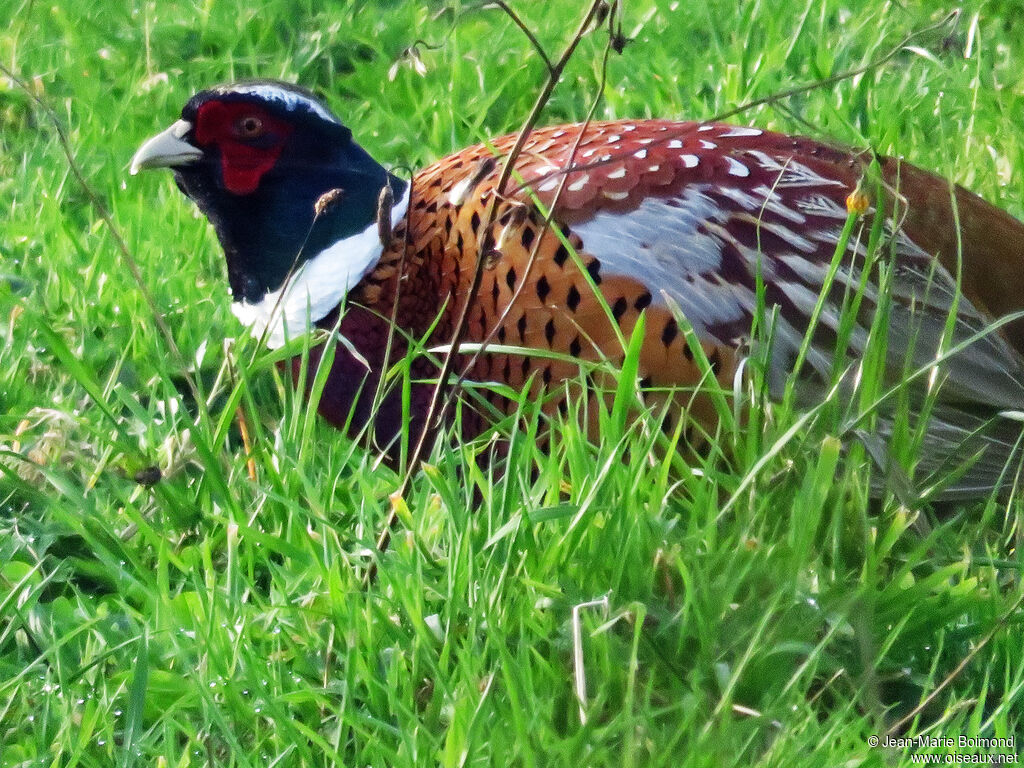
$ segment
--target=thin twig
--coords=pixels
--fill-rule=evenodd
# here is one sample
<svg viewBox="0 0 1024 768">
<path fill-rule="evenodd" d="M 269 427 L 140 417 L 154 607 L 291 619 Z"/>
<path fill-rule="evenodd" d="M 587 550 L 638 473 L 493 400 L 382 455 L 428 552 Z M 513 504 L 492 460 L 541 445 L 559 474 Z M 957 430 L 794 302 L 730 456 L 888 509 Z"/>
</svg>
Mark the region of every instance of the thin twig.
<svg viewBox="0 0 1024 768">
<path fill-rule="evenodd" d="M 447 380 L 453 369 L 456 355 L 462 339 L 469 310 L 478 292 L 485 265 L 485 255 L 493 245 L 492 227 L 496 216 L 497 202 L 504 194 L 515 164 L 523 148 L 569 61 L 605 0 L 593 0 L 573 36 L 556 63 L 549 66 L 547 79 L 504 162 L 501 172 L 490 198 L 480 231 L 484 234 L 478 247 L 477 260 L 470 288 L 457 317 L 448 350 L 445 355 L 424 421 L 401 482 L 395 493 L 400 496 L 405 493 L 424 450 L 434 424 L 443 424 L 450 400 L 442 398 Z M 376 551 L 378 555 L 386 551 L 390 541 L 392 528 L 397 520 L 397 514 L 392 509 L 376 542 Z M 376 564 L 372 562 L 364 578 L 364 584 L 372 583 L 376 575 Z"/>
<path fill-rule="evenodd" d="M 484 256 L 493 244 L 491 230 L 494 222 L 498 199 L 503 197 L 515 164 L 539 117 L 559 80 L 564 69 L 585 33 L 603 0 L 594 0 L 572 39 L 559 59 L 550 69 L 548 78 L 504 163 L 493 193 L 489 198 L 487 211 L 481 229 L 483 237 L 478 248 L 477 262 L 469 292 L 458 317 L 437 385 L 434 391 L 428 412 L 427 425 L 434 421 L 434 416 L 446 380 L 454 364 L 454 359 L 461 341 L 468 312 L 478 292 L 484 268 Z M 419 437 L 411 465 L 415 465 L 426 442 L 427 430 Z M 405 477 L 402 487 L 403 492 L 411 476 L 411 471 Z M 441 421 L 446 410 L 443 406 L 436 421 Z"/>
<path fill-rule="evenodd" d="M 710 118 L 707 122 L 718 122 L 757 107 L 778 102 L 791 97 L 836 84 L 882 66 L 896 57 L 912 42 L 918 38 L 948 26 L 959 19 L 960 10 L 953 10 L 940 21 L 907 35 L 902 41 L 886 54 L 863 65 L 811 83 L 789 89 L 758 99 L 748 102 L 733 109 L 722 112 Z"/>
<path fill-rule="evenodd" d="M 562 174 L 542 224 L 542 235 L 534 240 L 522 279 L 518 283 L 509 300 L 486 336 L 482 341 L 462 370 L 450 393 L 448 398 L 456 397 L 463 383 L 502 325 L 528 283 L 528 279 L 546 235 L 551 231 L 551 224 L 568 179 L 568 174 Z M 584 120 L 581 125 L 563 167 L 571 167 L 601 101 L 607 80 L 608 63 L 613 46 L 611 36 L 603 52 L 601 74 L 595 96 Z M 611 32 L 618 5 L 617 1 L 612 3 L 609 13 L 609 31 Z"/>
<path fill-rule="evenodd" d="M 531 44 L 537 53 L 542 58 L 550 76 L 555 72 L 555 68 L 546 52 L 532 31 L 515 11 L 503 0 L 490 0 L 482 7 L 496 6 L 503 10 L 523 33 Z"/>
</svg>

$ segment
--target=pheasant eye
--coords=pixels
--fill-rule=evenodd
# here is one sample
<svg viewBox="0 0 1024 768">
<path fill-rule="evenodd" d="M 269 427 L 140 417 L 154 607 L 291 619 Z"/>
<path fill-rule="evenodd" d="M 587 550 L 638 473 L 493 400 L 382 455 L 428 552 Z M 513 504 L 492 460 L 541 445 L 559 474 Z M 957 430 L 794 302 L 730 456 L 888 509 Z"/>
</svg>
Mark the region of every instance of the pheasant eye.
<svg viewBox="0 0 1024 768">
<path fill-rule="evenodd" d="M 254 138 L 262 135 L 264 131 L 263 122 L 260 118 L 252 115 L 241 117 L 235 124 L 235 131 L 238 136 L 242 138 Z"/>
</svg>

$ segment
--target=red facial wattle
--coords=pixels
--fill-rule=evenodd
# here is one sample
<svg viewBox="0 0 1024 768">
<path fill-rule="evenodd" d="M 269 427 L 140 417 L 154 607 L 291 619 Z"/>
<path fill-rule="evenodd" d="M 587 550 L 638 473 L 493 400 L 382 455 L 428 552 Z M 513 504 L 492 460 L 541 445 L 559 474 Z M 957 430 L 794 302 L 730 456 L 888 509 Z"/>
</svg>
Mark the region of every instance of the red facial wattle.
<svg viewBox="0 0 1024 768">
<path fill-rule="evenodd" d="M 250 194 L 257 189 L 264 174 L 275 165 L 283 149 L 285 141 L 293 126 L 272 116 L 265 110 L 250 103 L 238 102 L 210 101 L 200 106 L 195 122 L 194 139 L 201 146 L 215 145 L 220 153 L 223 183 L 227 190 L 238 195 Z M 258 130 L 247 130 L 258 125 Z"/>
</svg>

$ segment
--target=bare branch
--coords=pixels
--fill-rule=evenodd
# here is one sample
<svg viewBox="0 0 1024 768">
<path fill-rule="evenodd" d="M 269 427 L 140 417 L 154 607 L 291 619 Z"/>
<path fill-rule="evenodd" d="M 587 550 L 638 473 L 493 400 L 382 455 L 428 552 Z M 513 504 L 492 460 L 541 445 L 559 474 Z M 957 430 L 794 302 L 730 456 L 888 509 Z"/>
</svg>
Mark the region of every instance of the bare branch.
<svg viewBox="0 0 1024 768">
<path fill-rule="evenodd" d="M 554 72 L 555 68 L 543 47 L 532 31 L 515 11 L 503 0 L 488 0 L 490 1 L 481 7 L 486 8 L 493 6 L 498 7 L 505 12 L 527 38 L 537 53 L 543 60 L 547 69 L 550 74 Z"/>
<path fill-rule="evenodd" d="M 478 293 L 488 254 L 495 248 L 491 231 L 496 216 L 497 202 L 504 194 L 515 164 L 565 68 L 605 1 L 593 0 L 571 39 L 556 62 L 549 64 L 548 77 L 505 160 L 493 194 L 489 197 L 488 206 L 480 230 L 483 236 L 478 246 L 477 262 L 470 288 L 456 320 L 448 349 L 443 361 L 422 428 L 418 436 L 405 473 L 396 494 L 403 495 L 406 491 L 435 425 L 443 425 L 451 398 L 442 399 L 464 332 L 469 309 Z M 390 541 L 392 530 L 397 520 L 397 514 L 393 509 L 389 514 L 376 545 L 378 555 L 386 551 Z M 376 563 L 372 563 L 365 574 L 364 584 L 368 585 L 376 579 Z"/>
</svg>

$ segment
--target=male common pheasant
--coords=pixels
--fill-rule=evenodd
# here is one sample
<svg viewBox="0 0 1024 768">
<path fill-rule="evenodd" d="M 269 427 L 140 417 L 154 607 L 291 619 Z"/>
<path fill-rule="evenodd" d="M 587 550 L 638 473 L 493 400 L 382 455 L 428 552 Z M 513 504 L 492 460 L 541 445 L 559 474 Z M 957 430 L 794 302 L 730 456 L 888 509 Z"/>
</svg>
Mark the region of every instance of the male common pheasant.
<svg viewBox="0 0 1024 768">
<path fill-rule="evenodd" d="M 900 161 L 743 126 L 663 120 L 628 120 L 539 129 L 530 134 L 503 195 L 496 190 L 502 163 L 516 140 L 510 135 L 445 158 L 405 181 L 389 173 L 354 141 L 349 129 L 309 92 L 284 82 L 256 81 L 217 86 L 194 95 L 174 124 L 139 148 L 130 170 L 171 166 L 179 186 L 211 221 L 224 248 L 235 316 L 275 347 L 312 326 L 339 329 L 343 337 L 318 408 L 332 423 L 365 425 L 389 343 L 397 361 L 411 338 L 447 344 L 483 257 L 482 279 L 465 319 L 463 341 L 502 345 L 476 359 L 469 378 L 512 384 L 555 384 L 578 373 L 567 359 L 508 353 L 508 345 L 561 352 L 580 360 L 623 359 L 622 342 L 646 314 L 639 376 L 652 387 L 692 386 L 703 377 L 677 321 L 677 311 L 691 324 L 719 383 L 730 388 L 757 309 L 759 282 L 768 311 L 777 310 L 767 375 L 774 391 L 782 391 L 813 315 L 817 320 L 803 370 L 808 392 L 823 392 L 831 379 L 838 340 L 843 338 L 845 361 L 855 361 L 864 350 L 880 298 L 878 264 L 868 264 L 868 237 L 876 220 L 889 270 L 886 364 L 894 379 L 942 357 L 940 395 L 932 410 L 920 466 L 929 471 L 976 453 L 981 456 L 946 493 L 978 496 L 1018 476 L 1012 467 L 1020 423 L 1001 414 L 1024 409 L 1024 321 L 1004 316 L 1024 309 L 1024 224 L 947 181 Z M 373 416 L 377 439 L 387 444 L 403 426 L 401 393 L 390 393 Z M 424 418 L 431 386 L 414 387 L 410 419 L 415 430 Z M 864 213 L 834 264 L 845 223 L 859 205 Z M 419 356 L 413 378 L 437 377 L 437 365 Z M 840 310 L 852 295 L 860 298 L 853 325 Z"/>
</svg>

